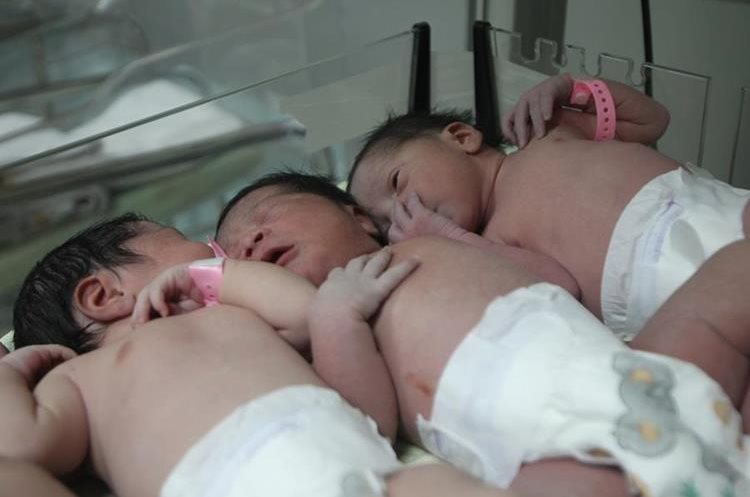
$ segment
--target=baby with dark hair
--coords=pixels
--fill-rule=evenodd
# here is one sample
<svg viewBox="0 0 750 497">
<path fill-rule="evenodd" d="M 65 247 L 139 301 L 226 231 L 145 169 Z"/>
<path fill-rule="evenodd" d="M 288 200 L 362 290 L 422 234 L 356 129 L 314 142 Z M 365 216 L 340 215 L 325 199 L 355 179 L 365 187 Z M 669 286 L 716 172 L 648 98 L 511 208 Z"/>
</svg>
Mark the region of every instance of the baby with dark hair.
<svg viewBox="0 0 750 497">
<path fill-rule="evenodd" d="M 734 188 L 689 165 L 682 165 L 648 146 L 661 137 L 670 119 L 667 110 L 657 102 L 627 86 L 615 82 L 577 81 L 566 74 L 549 78 L 526 93 L 502 120 L 504 137 L 520 149 L 508 155 L 484 144 L 482 134 L 471 125 L 470 115 L 451 113 L 394 116 L 375 129 L 358 155 L 349 178 L 349 191 L 374 217 L 392 242 L 427 233 L 448 236 L 484 247 L 502 244 L 525 248 L 548 256 L 559 262 L 579 288 L 582 303 L 625 341 L 634 339 L 648 319 L 696 269 L 721 248 L 741 240 L 736 250 L 747 250 L 746 238 L 750 229 L 749 191 Z"/>
<path fill-rule="evenodd" d="M 75 289 L 81 280 L 98 270 L 109 270 L 114 271 L 118 268 L 144 261 L 144 256 L 130 249 L 127 242 L 139 235 L 138 225 L 149 221 L 146 217 L 135 213 L 129 213 L 117 218 L 91 226 L 49 253 L 35 265 L 24 281 L 14 304 L 14 344 L 16 348 L 32 344 L 53 343 L 65 346 L 80 354 L 96 348 L 97 334 L 90 329 L 93 323 L 81 324 L 74 307 Z"/>
<path fill-rule="evenodd" d="M 746 493 L 750 471 L 750 453 L 736 444 L 748 438 L 742 433 L 742 418 L 732 405 L 741 406 L 746 395 L 747 363 L 729 361 L 697 328 L 690 329 L 665 307 L 665 313 L 654 316 L 655 335 L 668 339 L 681 331 L 701 353 L 700 359 L 718 360 L 722 385 L 733 394 L 731 398 L 696 365 L 668 357 L 629 349 L 566 291 L 524 268 L 548 263 L 549 258 L 506 244 L 489 251 L 442 237 L 425 236 L 391 245 L 397 261 L 417 256 L 421 266 L 391 294 L 370 321 L 377 348 L 389 370 L 397 396 L 403 433 L 414 443 L 496 485 L 536 495 L 621 496 L 627 491 L 618 473 L 601 465 L 618 466 L 644 495 L 675 495 L 683 485 L 702 493 Z M 381 248 L 371 235 L 378 230 L 358 206 L 318 193 L 319 188 L 299 188 L 325 179 L 287 174 L 261 180 L 263 187 L 249 187 L 236 196 L 220 227 L 217 238 L 230 257 L 277 263 L 319 285 L 321 275 L 338 266 L 356 264 L 357 258 Z M 354 335 L 329 334 L 337 352 L 331 360 L 346 362 L 361 348 Z M 359 385 L 373 397 L 380 391 L 365 368 L 338 380 Z M 741 296 L 735 294 L 730 304 L 735 318 L 750 320 Z M 696 293 L 711 287 L 711 279 L 697 278 Z M 690 294 L 674 295 L 677 310 Z M 692 310 L 697 317 L 707 306 L 695 305 Z"/>
<path fill-rule="evenodd" d="M 353 334 L 360 351 L 346 366 L 365 367 L 375 386 L 378 363 L 367 322 L 385 297 L 416 267 L 415 260 L 389 266 L 389 251 L 364 256 L 317 289 L 306 280 L 278 266 L 264 262 L 212 259 L 208 245 L 187 240 L 177 231 L 132 214 L 98 224 L 72 238 L 42 260 L 27 280 L 22 295 L 30 304 L 16 306 L 22 347 L 0 359 L 0 457 L 32 462 L 55 474 L 65 474 L 88 462 L 119 497 L 172 496 L 238 497 L 247 495 L 308 496 L 435 496 L 512 497 L 441 463 L 405 469 L 397 459 L 386 436 L 395 437 L 395 401 L 387 372 L 381 363 L 382 395 L 360 395 L 354 390 L 335 392 L 327 384 L 353 372 L 340 370 L 330 361 L 325 338 Z M 314 367 L 284 340 L 304 349 L 307 325 L 323 334 L 323 342 L 313 340 Z M 34 300 L 53 297 L 61 301 L 48 309 L 42 319 L 33 320 Z M 28 326 L 54 326 L 57 321 L 66 323 L 64 333 L 37 333 Z M 78 347 L 80 354 L 55 342 Z"/>
<path fill-rule="evenodd" d="M 750 191 L 734 188 L 689 165 L 684 166 L 648 146 L 662 135 L 670 118 L 665 108 L 652 99 L 627 86 L 613 82 L 573 80 L 569 75 L 556 75 L 528 91 L 502 120 L 504 136 L 521 149 L 508 155 L 484 144 L 482 134 L 463 117 L 451 114 L 393 116 L 374 131 L 358 156 L 350 177 L 349 191 L 372 214 L 392 242 L 427 234 L 445 236 L 489 250 L 511 247 L 526 249 L 549 257 L 558 262 L 578 290 L 581 302 L 623 340 L 635 348 L 668 354 L 697 364 L 726 387 L 734 399 L 745 399 L 750 377 L 750 323 L 734 306 L 744 306 L 735 295 L 750 288 L 750 203 Z M 649 321 L 677 291 L 688 297 L 672 300 L 662 315 L 670 314 L 669 327 Z M 690 279 L 700 269 L 716 282 L 709 288 Z M 740 381 L 726 382 L 727 373 L 721 373 L 729 363 Z"/>
</svg>

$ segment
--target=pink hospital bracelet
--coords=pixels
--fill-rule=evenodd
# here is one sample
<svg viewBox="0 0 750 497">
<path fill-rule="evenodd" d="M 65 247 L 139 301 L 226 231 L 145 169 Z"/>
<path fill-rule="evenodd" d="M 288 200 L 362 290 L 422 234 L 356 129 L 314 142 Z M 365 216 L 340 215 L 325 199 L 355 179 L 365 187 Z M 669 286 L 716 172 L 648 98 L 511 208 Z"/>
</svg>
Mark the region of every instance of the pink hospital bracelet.
<svg viewBox="0 0 750 497">
<path fill-rule="evenodd" d="M 592 80 L 588 81 L 572 79 L 573 86 L 569 100 L 571 104 L 582 106 L 587 104 L 591 96 L 593 95 L 596 112 L 596 128 L 594 140 L 599 141 L 611 140 L 615 137 L 616 117 L 614 101 L 610 92 L 606 84 L 600 80 Z"/>
<path fill-rule="evenodd" d="M 223 267 L 225 259 L 220 257 L 200 260 L 195 261 L 188 266 L 188 270 L 191 278 L 203 295 L 203 302 L 206 307 L 218 304 L 218 295 L 223 279 Z"/>
<path fill-rule="evenodd" d="M 228 256 L 227 255 L 221 246 L 213 238 L 209 237 L 207 242 L 208 246 L 212 249 L 213 252 L 216 257 L 222 257 L 226 258 Z"/>
</svg>

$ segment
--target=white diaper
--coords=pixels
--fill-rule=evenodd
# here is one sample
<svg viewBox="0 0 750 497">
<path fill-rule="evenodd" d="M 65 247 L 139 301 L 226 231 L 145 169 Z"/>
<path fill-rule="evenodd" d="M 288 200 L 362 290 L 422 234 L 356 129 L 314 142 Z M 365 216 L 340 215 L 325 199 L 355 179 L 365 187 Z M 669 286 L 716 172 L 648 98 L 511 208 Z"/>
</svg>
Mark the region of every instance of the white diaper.
<svg viewBox="0 0 750 497">
<path fill-rule="evenodd" d="M 708 172 L 689 164 L 684 168 L 674 170 L 656 178 L 643 187 L 629 203 L 618 220 L 611 239 L 603 271 L 601 298 L 602 313 L 605 324 L 624 341 L 633 339 L 656 310 L 717 250 L 745 236 L 742 223 L 742 214 L 750 196 L 750 191 L 736 188 L 712 178 Z"/>
<path fill-rule="evenodd" d="M 372 497 L 385 495 L 384 476 L 400 469 L 401 465 L 387 440 L 379 435 L 373 421 L 348 404 L 333 390 L 306 385 L 289 387 L 274 392 L 241 406 L 204 436 L 191 448 L 168 477 L 161 490 L 161 497 Z"/>
<path fill-rule="evenodd" d="M 741 433 L 741 418 L 719 386 L 693 365 L 663 356 L 630 350 L 565 291 L 545 282 L 515 291 L 490 303 L 482 319 L 455 351 L 439 381 L 430 420 L 417 419 L 420 436 L 426 449 L 489 482 L 506 489 L 523 463 L 550 457 L 570 456 L 591 464 L 615 464 L 621 467 L 634 487 L 653 497 L 688 495 L 749 495 L 750 455 L 739 446 L 750 441 Z M 694 488 L 698 494 L 679 493 L 686 488 Z"/>
</svg>

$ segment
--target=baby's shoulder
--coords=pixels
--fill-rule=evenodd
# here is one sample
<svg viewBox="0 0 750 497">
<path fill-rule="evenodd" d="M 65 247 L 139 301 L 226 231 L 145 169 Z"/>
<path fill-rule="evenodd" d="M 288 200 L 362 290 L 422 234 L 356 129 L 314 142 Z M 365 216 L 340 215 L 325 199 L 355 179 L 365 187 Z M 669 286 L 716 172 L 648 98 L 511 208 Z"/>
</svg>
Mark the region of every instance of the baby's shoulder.
<svg viewBox="0 0 750 497">
<path fill-rule="evenodd" d="M 474 248 L 466 244 L 446 237 L 434 235 L 427 235 L 425 236 L 419 236 L 391 245 L 390 248 L 398 258 L 419 257 L 438 257 L 448 253 L 454 253 L 466 250 L 474 250 Z"/>
</svg>

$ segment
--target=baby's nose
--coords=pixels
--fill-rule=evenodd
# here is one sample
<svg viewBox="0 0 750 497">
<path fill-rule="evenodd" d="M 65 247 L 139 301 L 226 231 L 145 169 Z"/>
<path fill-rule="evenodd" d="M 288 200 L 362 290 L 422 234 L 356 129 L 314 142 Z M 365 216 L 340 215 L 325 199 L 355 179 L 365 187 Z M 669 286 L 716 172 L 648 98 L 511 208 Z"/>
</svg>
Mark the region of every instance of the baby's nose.
<svg viewBox="0 0 750 497">
<path fill-rule="evenodd" d="M 249 260 L 257 259 L 260 255 L 259 245 L 267 236 L 266 230 L 262 229 L 258 229 L 249 236 L 241 254 L 241 258 Z M 255 258 L 252 256 L 255 254 Z"/>
</svg>

